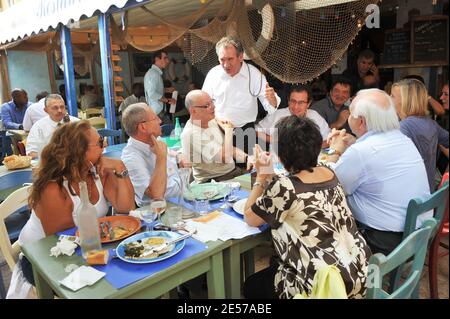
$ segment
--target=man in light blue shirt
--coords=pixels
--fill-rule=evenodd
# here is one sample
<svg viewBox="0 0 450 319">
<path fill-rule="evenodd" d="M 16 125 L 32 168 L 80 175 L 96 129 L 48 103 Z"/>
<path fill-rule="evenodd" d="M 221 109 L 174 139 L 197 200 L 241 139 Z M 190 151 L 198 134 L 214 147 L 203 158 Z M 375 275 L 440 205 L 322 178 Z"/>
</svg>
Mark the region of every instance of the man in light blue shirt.
<svg viewBox="0 0 450 319">
<path fill-rule="evenodd" d="M 392 99 L 383 91 L 376 89 L 360 90 L 350 106 L 349 126 L 357 138 L 356 141 L 348 134 L 344 130 L 340 131 L 333 130 L 330 141 L 330 148 L 334 151 L 335 155 L 330 156 L 329 160 L 338 162 L 331 164 L 346 193 L 349 205 L 358 223 L 359 228 L 374 253 L 380 252 L 384 254 L 390 253 L 401 241 L 404 228 L 407 207 L 410 200 L 417 197 L 422 197 L 430 194 L 426 171 L 422 158 L 411 140 L 400 132 L 398 119 Z M 429 217 L 430 213 L 421 216 L 421 220 Z"/>
<path fill-rule="evenodd" d="M 152 67 L 145 73 L 144 79 L 145 97 L 148 105 L 153 109 L 154 113 L 161 117 L 164 110 L 164 103 L 177 103 L 174 99 L 164 97 L 164 87 L 162 75 L 163 75 L 163 71 L 168 65 L 170 61 L 168 57 L 167 52 L 161 50 L 156 52 L 155 52 L 152 58 L 153 62 Z"/>
<path fill-rule="evenodd" d="M 178 169 L 176 157 L 168 154 L 167 145 L 162 141 L 158 141 L 156 138 L 161 135 L 160 119 L 148 105 L 144 103 L 137 103 L 129 106 L 125 109 L 122 118 L 123 125 L 127 133 L 130 137 L 127 144 L 123 150 L 121 158 L 128 170 L 135 192 L 135 200 L 138 206 L 144 206 L 150 204 L 152 199 L 161 199 L 175 197 L 180 194 L 181 186 L 181 179 L 178 173 Z"/>
<path fill-rule="evenodd" d="M 3 123 L 4 129 L 8 129 L 23 130 L 23 121 L 25 113 L 29 105 L 32 105 L 28 100 L 27 92 L 22 89 L 14 89 L 11 93 L 12 101 L 3 104 L 1 108 L 1 116 Z"/>
</svg>

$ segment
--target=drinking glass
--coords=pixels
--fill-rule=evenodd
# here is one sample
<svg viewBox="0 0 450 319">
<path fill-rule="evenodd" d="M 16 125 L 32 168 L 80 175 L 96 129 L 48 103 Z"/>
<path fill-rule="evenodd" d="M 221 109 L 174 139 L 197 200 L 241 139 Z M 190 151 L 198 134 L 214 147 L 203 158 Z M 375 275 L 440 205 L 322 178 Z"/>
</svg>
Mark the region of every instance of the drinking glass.
<svg viewBox="0 0 450 319">
<path fill-rule="evenodd" d="M 178 206 L 170 206 L 172 207 L 168 207 L 165 213 L 162 217 L 162 223 L 166 226 L 173 227 L 171 228 L 176 228 L 182 221 L 182 208 Z"/>
<path fill-rule="evenodd" d="M 223 183 L 222 191 L 224 195 L 223 200 L 223 204 L 219 207 L 223 210 L 227 209 L 229 206 L 228 201 L 229 197 L 231 194 L 232 189 L 230 184 L 228 183 Z"/>
<path fill-rule="evenodd" d="M 194 210 L 202 216 L 207 214 L 209 209 L 209 200 L 207 199 L 195 199 L 194 202 Z"/>
<path fill-rule="evenodd" d="M 145 210 L 141 211 L 141 218 L 145 221 L 146 225 L 146 230 L 151 232 L 152 228 L 150 225 L 154 220 L 156 215 L 155 214 L 150 208 L 149 210 Z"/>
<path fill-rule="evenodd" d="M 156 214 L 157 214 L 158 218 L 157 216 L 158 223 L 162 223 L 161 217 L 164 212 L 165 212 L 166 206 L 166 201 L 163 199 L 155 199 L 151 201 L 150 207 L 151 211 Z"/>
</svg>

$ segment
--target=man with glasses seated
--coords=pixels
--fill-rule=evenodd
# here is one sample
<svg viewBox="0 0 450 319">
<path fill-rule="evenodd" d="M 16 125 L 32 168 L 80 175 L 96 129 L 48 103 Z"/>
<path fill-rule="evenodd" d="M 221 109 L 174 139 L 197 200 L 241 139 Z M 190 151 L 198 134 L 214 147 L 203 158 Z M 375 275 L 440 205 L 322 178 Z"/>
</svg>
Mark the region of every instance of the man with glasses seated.
<svg viewBox="0 0 450 319">
<path fill-rule="evenodd" d="M 326 142 L 330 130 L 327 123 L 319 113 L 313 110 L 309 109 L 312 101 L 312 95 L 309 87 L 304 85 L 296 85 L 292 87 L 288 103 L 288 108 L 279 109 L 274 113 L 268 115 L 255 126 L 259 136 L 266 140 L 266 142 L 270 143 L 271 137 L 274 133 L 275 124 L 281 119 L 293 115 L 300 117 L 305 117 L 311 119 L 318 127 L 324 142 L 321 146 L 326 147 L 327 143 Z"/>
<path fill-rule="evenodd" d="M 121 158 L 128 170 L 135 192 L 135 200 L 138 206 L 144 206 L 149 204 L 152 199 L 161 198 L 168 198 L 177 196 L 180 192 L 181 179 L 178 173 L 177 158 L 168 152 L 167 145 L 162 141 L 156 140 L 161 134 L 161 120 L 155 113 L 152 108 L 145 103 L 136 103 L 127 107 L 123 113 L 122 118 L 122 124 L 126 132 L 130 137 L 127 144 L 123 150 Z"/>
<path fill-rule="evenodd" d="M 184 157 L 192 163 L 194 179 L 201 183 L 209 182 L 212 179 L 218 181 L 229 180 L 246 172 L 242 169 L 236 166 L 234 160 L 241 163 L 246 163 L 248 158 L 247 154 L 238 148 L 233 147 L 233 126 L 230 121 L 215 119 L 215 109 L 214 102 L 206 92 L 199 90 L 193 90 L 188 93 L 185 100 L 186 108 L 189 110 L 190 118 L 186 124 L 181 136 L 181 140 Z"/>
<path fill-rule="evenodd" d="M 79 119 L 68 115 L 66 110 L 66 106 L 63 98 L 57 94 L 49 94 L 44 101 L 44 110 L 49 115 L 39 120 L 31 127 L 26 144 L 26 154 L 32 157 L 33 159 L 38 157 L 43 148 L 47 145 L 56 129 L 63 124 L 69 122 L 74 122 L 79 121 Z"/>
</svg>

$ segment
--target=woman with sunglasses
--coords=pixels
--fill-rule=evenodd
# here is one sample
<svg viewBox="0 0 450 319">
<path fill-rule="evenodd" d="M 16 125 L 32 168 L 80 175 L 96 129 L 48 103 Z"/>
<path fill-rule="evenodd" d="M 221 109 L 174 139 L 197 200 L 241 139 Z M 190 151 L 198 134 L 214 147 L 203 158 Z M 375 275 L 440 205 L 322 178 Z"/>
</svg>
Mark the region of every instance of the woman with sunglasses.
<svg viewBox="0 0 450 319">
<path fill-rule="evenodd" d="M 22 230 L 19 239 L 20 245 L 38 240 L 45 237 L 75 226 L 73 217 L 76 210 L 81 203 L 79 185 L 80 181 L 86 181 L 90 202 L 96 207 L 98 217 L 106 216 L 108 209 L 108 201 L 119 212 L 126 213 L 135 208 L 134 199 L 134 191 L 126 169 L 121 160 L 103 157 L 103 139 L 87 120 L 65 124 L 56 130 L 47 146 L 43 149 L 40 164 L 32 186 L 29 198 L 29 205 L 32 210 L 31 216 L 27 223 Z M 23 255 L 19 262 L 26 279 L 34 285 L 31 265 Z"/>
</svg>

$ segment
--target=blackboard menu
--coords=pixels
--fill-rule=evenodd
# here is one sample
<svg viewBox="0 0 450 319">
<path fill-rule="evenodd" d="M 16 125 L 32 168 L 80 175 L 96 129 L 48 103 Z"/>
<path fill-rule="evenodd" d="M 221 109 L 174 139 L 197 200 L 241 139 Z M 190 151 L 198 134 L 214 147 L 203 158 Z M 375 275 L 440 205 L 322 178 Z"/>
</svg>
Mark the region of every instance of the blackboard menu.
<svg viewBox="0 0 450 319">
<path fill-rule="evenodd" d="M 412 35 L 413 39 L 413 48 L 412 63 L 425 63 L 429 62 L 446 64 L 448 61 L 448 17 L 444 16 L 431 16 L 429 17 L 418 17 L 418 19 L 413 21 L 413 31 Z"/>
<path fill-rule="evenodd" d="M 398 29 L 396 30 L 390 30 L 386 31 L 383 55 L 381 59 L 381 63 L 386 65 L 401 64 L 410 64 L 410 36 L 411 34 L 409 29 Z"/>
</svg>

